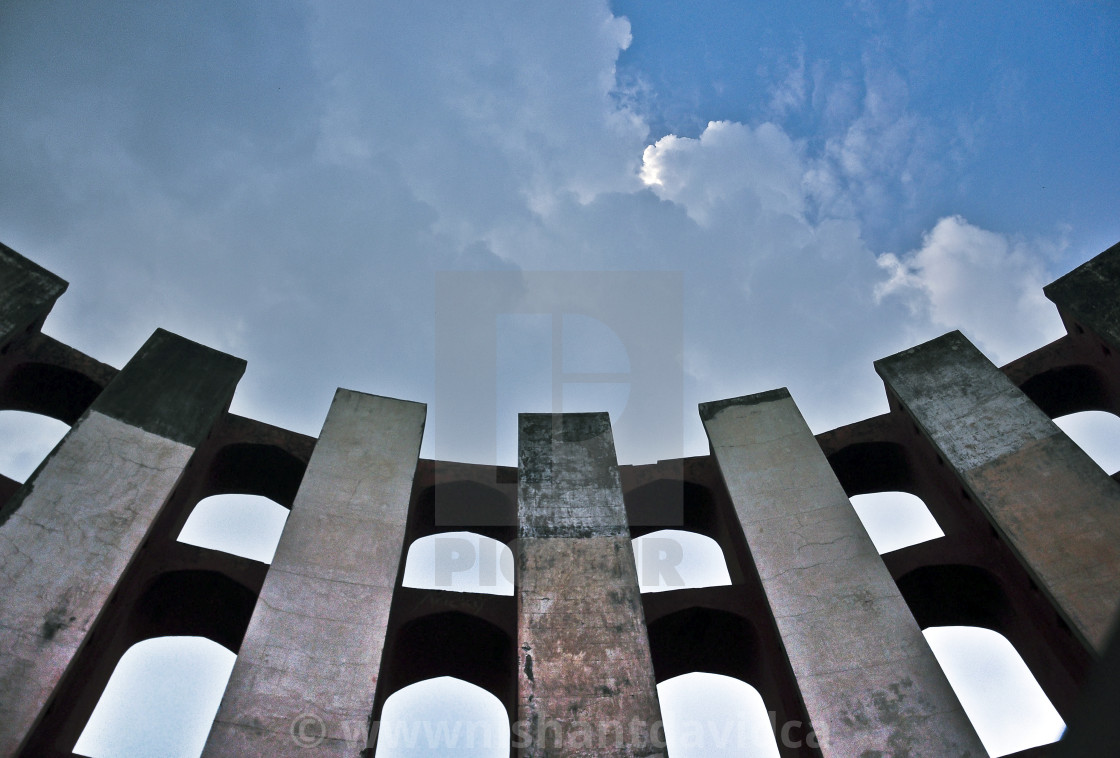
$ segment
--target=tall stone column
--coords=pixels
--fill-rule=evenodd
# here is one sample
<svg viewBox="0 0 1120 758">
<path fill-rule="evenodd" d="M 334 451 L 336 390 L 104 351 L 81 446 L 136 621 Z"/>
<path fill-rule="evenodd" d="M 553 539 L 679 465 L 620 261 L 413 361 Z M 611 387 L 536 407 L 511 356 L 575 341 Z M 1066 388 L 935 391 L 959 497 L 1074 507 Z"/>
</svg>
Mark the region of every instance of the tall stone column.
<svg viewBox="0 0 1120 758">
<path fill-rule="evenodd" d="M 665 753 L 659 704 L 609 418 L 607 413 L 521 414 L 519 418 L 518 722 L 514 735 L 515 745 L 523 756 L 645 756 Z"/>
<path fill-rule="evenodd" d="M 1120 600 L 1120 488 L 992 363 L 959 332 L 953 332 L 875 363 L 875 367 L 893 396 L 961 482 L 962 487 L 1004 539 L 1083 644 L 1100 652 Z"/>
<path fill-rule="evenodd" d="M 246 363 L 161 330 L 155 333 L 101 394 L 41 466 L 6 505 L 0 533 L 0 729 L 0 755 L 14 755 L 48 707 L 54 689 L 77 654 L 127 566 L 169 498 L 191 456 L 230 401 Z"/>
<path fill-rule="evenodd" d="M 426 415 L 425 405 L 338 389 L 291 510 L 203 753 L 211 757 L 245 758 L 249 756 L 357 756 L 365 747 L 392 598 L 402 554 L 408 506 Z"/>
<path fill-rule="evenodd" d="M 783 645 L 824 756 L 894 755 L 983 756 L 987 754 L 901 595 L 788 391 L 780 390 L 700 405 L 701 417 L 757 569 Z"/>
</svg>

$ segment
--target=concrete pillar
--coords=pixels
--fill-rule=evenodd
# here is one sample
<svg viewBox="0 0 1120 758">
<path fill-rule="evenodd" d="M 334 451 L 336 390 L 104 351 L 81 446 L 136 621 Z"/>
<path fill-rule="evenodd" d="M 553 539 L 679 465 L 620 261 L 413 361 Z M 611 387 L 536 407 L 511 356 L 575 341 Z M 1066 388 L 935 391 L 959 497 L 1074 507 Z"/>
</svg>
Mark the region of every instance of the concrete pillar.
<svg viewBox="0 0 1120 758">
<path fill-rule="evenodd" d="M 888 389 L 939 454 L 941 461 L 955 473 L 968 496 L 977 504 L 1083 644 L 1101 652 L 1120 596 L 1120 488 L 996 367 L 959 332 L 953 332 L 875 363 Z"/>
<path fill-rule="evenodd" d="M 780 390 L 700 405 L 700 414 L 758 572 L 780 636 L 824 756 L 896 755 L 933 756 L 986 756 L 985 751 L 906 604 L 787 390 Z"/>
<path fill-rule="evenodd" d="M 158 330 L 100 395 L 44 463 L 7 504 L 0 532 L 0 707 L 0 755 L 14 755 L 49 706 L 54 689 L 77 654 L 127 566 L 171 494 L 191 456 L 230 401 L 245 362 Z"/>
<path fill-rule="evenodd" d="M 426 414 L 425 405 L 338 389 L 297 494 L 240 649 L 231 677 L 202 755 L 211 757 L 284 756 L 356 756 L 365 748 L 390 607 L 402 554 L 408 506 Z"/>
<path fill-rule="evenodd" d="M 23 334 L 30 328 L 40 326 L 57 299 L 67 289 L 67 283 L 59 277 L 41 267 L 0 243 L 0 348 L 4 347 Z"/>
<path fill-rule="evenodd" d="M 1117 244 L 1043 288 L 1045 295 L 1056 304 L 1072 335 L 1077 336 L 1076 324 L 1094 334 L 1113 351 L 1120 353 L 1120 244 Z"/>
<path fill-rule="evenodd" d="M 660 711 L 609 418 L 607 413 L 519 414 L 518 722 L 515 726 L 514 744 L 523 756 L 645 756 L 665 753 Z"/>
</svg>

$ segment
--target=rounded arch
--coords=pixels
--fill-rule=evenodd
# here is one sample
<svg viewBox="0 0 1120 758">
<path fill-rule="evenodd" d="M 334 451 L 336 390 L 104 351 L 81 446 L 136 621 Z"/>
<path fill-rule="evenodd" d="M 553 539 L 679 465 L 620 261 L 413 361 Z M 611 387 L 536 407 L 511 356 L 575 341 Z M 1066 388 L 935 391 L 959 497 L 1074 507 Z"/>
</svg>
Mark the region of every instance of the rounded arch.
<svg viewBox="0 0 1120 758">
<path fill-rule="evenodd" d="M 1031 377 L 1020 385 L 1020 389 L 1049 417 L 1056 418 L 1078 412 L 1090 410 L 1105 410 L 1115 412 L 1116 408 L 1110 397 L 1107 380 L 1098 369 L 1085 365 L 1071 365 L 1050 369 Z"/>
<path fill-rule="evenodd" d="M 1015 648 L 1003 635 L 989 629 L 970 626 L 938 626 L 925 629 L 923 634 L 990 756 L 1001 756 L 1059 740 L 1066 725 Z"/>
<path fill-rule="evenodd" d="M 386 699 L 378 724 L 374 758 L 416 758 L 453 751 L 455 755 L 467 758 L 507 758 L 510 753 L 510 724 L 505 706 L 487 690 L 455 677 L 441 676 L 414 683 L 396 691 Z"/>
<path fill-rule="evenodd" d="M 386 693 L 394 692 L 417 682 L 442 676 L 455 677 L 488 691 L 505 704 L 508 716 L 512 718 L 514 683 L 514 642 L 506 632 L 484 619 L 458 611 L 445 611 L 420 617 L 403 625 L 392 637 L 380 676 L 379 687 Z"/>
<path fill-rule="evenodd" d="M 74 748 L 73 752 L 96 758 L 123 755 L 158 755 L 173 758 L 195 758 L 200 755 L 232 670 L 236 655 L 212 640 L 190 636 L 173 636 L 144 640 L 130 647 L 120 659 Z"/>
<path fill-rule="evenodd" d="M 673 529 L 663 529 L 634 538 L 632 542 L 639 585 L 641 593 L 728 585 L 732 584 L 725 555 L 719 544 L 709 536 L 695 532 Z"/>
<path fill-rule="evenodd" d="M 698 606 L 694 606 L 664 616 L 648 624 L 648 633 L 656 681 L 661 682 L 685 674 L 697 671 L 723 675 L 748 682 L 758 682 L 761 672 L 760 650 L 758 635 L 752 623 L 743 617 L 727 611 Z"/>
<path fill-rule="evenodd" d="M 410 514 L 410 532 L 418 536 L 426 536 L 457 527 L 489 537 L 500 542 L 507 543 L 516 537 L 516 526 L 518 522 L 516 503 L 496 488 L 474 481 L 462 480 L 437 484 L 424 489 L 417 498 Z"/>
<path fill-rule="evenodd" d="M 71 428 L 68 424 L 53 417 L 30 411 L 5 410 L 0 412 L 0 473 L 16 482 L 24 483 L 57 445 Z"/>
<path fill-rule="evenodd" d="M 490 594 L 508 596 L 514 596 L 514 554 L 508 546 L 492 538 L 472 532 L 458 531 L 433 534 L 414 540 L 408 548 L 401 586 L 414 588 Z"/>
<path fill-rule="evenodd" d="M 13 410 L 21 410 L 48 416 L 72 426 L 103 390 L 102 385 L 78 371 L 46 363 L 36 362 L 25 362 L 14 367 L 0 385 L 0 407 Z"/>
<path fill-rule="evenodd" d="M 744 681 L 727 676 L 703 672 L 692 672 L 674 677 L 657 685 L 668 751 L 675 758 L 709 758 L 713 755 L 748 755 L 760 758 L 778 758 L 780 754 L 767 707 L 758 691 Z M 802 740 L 805 736 L 786 733 L 786 740 Z"/>
<path fill-rule="evenodd" d="M 259 495 L 223 494 L 203 498 L 192 509 L 177 538 L 179 542 L 224 552 L 265 563 L 271 563 L 290 510 L 270 499 Z"/>
<path fill-rule="evenodd" d="M 130 620 L 132 638 L 139 640 L 170 636 L 196 636 L 210 640 L 234 653 L 238 650 L 258 598 L 255 593 L 222 573 L 204 570 L 180 570 L 162 573 L 155 577 L 145 589 L 134 606 Z"/>
<path fill-rule="evenodd" d="M 906 449 L 900 444 L 884 441 L 851 443 L 828 456 L 828 461 L 848 497 L 884 491 L 914 492 L 912 471 Z"/>
<path fill-rule="evenodd" d="M 676 528 L 712 537 L 720 535 L 719 516 L 713 495 L 707 487 L 690 481 L 670 478 L 661 478 L 633 488 L 624 492 L 624 502 L 633 538 L 664 528 Z"/>
<path fill-rule="evenodd" d="M 1071 440 L 1076 444 L 1110 476 L 1120 471 L 1120 418 L 1108 411 L 1090 410 L 1070 414 L 1055 418 L 1054 421 Z"/>
<path fill-rule="evenodd" d="M 989 571 L 975 566 L 959 564 L 922 566 L 897 578 L 897 585 L 920 627 L 961 626 L 981 627 L 1002 633 L 1007 629 L 1012 613 L 1010 602 L 999 580 Z"/>
<path fill-rule="evenodd" d="M 849 497 L 854 509 L 878 552 L 883 554 L 945 536 L 944 532 L 922 499 L 911 493 L 896 491 L 866 493 Z"/>
<path fill-rule="evenodd" d="M 231 443 L 218 450 L 211 461 L 207 475 L 204 495 L 227 494 L 242 494 L 263 496 L 287 508 L 291 507 L 306 469 L 306 463 L 282 448 L 271 444 L 253 443 Z"/>
</svg>

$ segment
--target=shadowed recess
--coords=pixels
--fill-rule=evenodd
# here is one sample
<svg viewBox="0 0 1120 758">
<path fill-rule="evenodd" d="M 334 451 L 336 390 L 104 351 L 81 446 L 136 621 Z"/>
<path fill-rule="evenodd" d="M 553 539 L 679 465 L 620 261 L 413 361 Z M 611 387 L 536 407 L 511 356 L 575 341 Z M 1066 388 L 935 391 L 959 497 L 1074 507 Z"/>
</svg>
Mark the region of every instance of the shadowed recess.
<svg viewBox="0 0 1120 758">
<path fill-rule="evenodd" d="M 16 366 L 0 385 L 0 406 L 6 409 L 27 411 L 51 417 L 72 425 L 102 392 L 102 386 L 90 378 L 74 370 L 37 362 L 27 362 Z"/>
<path fill-rule="evenodd" d="M 1084 365 L 1075 365 L 1051 369 L 1030 378 L 1020 385 L 1020 389 L 1051 419 L 1086 410 L 1114 410 L 1109 400 L 1106 381 L 1097 369 Z"/>
<path fill-rule="evenodd" d="M 828 461 L 848 497 L 883 491 L 894 491 L 913 492 L 912 477 L 905 448 L 893 442 L 867 442 L 848 445 L 829 456 Z"/>
<path fill-rule="evenodd" d="M 1012 614 L 1008 599 L 997 578 L 982 568 L 966 565 L 953 564 L 920 567 L 898 578 L 897 585 L 919 625 L 923 629 L 940 626 L 976 626 L 1004 633 Z"/>
<path fill-rule="evenodd" d="M 451 676 L 481 687 L 500 699 L 506 694 L 513 676 L 513 640 L 498 627 L 480 618 L 456 611 L 448 611 L 421 617 L 404 625 L 396 635 L 384 658 L 379 684 L 383 691 L 394 692 L 416 682 L 441 676 Z"/>
<path fill-rule="evenodd" d="M 656 680 L 662 682 L 690 672 L 704 672 L 723 675 L 747 682 L 757 681 L 760 671 L 759 651 L 757 634 L 751 622 L 730 612 L 694 606 L 668 615 L 649 624 L 649 639 Z"/>
<path fill-rule="evenodd" d="M 253 443 L 234 443 L 221 448 L 215 456 L 210 466 L 204 496 L 218 494 L 249 494 L 263 496 L 287 508 L 291 507 L 306 469 L 306 463 L 281 448 L 272 445 Z"/>
<path fill-rule="evenodd" d="M 239 648 L 257 600 L 255 593 L 221 573 L 202 570 L 182 570 L 161 574 L 151 583 L 138 600 L 132 615 L 133 637 L 138 640 L 166 636 L 198 636 L 211 640 L 236 653 Z"/>
</svg>

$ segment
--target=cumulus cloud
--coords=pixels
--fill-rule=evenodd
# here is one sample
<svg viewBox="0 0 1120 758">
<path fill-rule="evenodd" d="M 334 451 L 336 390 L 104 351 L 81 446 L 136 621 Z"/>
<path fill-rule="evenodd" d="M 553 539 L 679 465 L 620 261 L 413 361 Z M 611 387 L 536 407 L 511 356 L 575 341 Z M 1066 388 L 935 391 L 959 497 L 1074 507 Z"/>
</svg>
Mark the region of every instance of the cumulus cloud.
<svg viewBox="0 0 1120 758">
<path fill-rule="evenodd" d="M 1 66 L 0 156 L 12 181 L 0 186 L 0 215 L 6 242 L 72 281 L 46 331 L 108 362 L 122 364 L 158 325 L 239 355 L 250 362 L 233 404 L 235 412 L 315 434 L 336 386 L 430 402 L 435 371 L 433 271 L 448 269 L 684 270 L 687 453 L 707 450 L 695 403 L 788 385 L 816 430 L 881 412 L 884 395 L 870 363 L 947 327 L 997 317 L 955 296 L 949 273 L 984 269 L 939 223 L 921 250 L 895 258 L 886 283 L 871 228 L 898 204 L 898 178 L 927 152 L 921 120 L 910 112 L 905 80 L 881 67 L 874 72 L 830 74 L 805 51 L 778 72 L 765 122 L 712 121 L 695 139 L 667 133 L 650 142 L 647 125 L 616 78 L 616 63 L 630 42 L 631 26 L 602 0 L 558 4 L 491 2 L 380 5 L 375 14 L 358 2 L 278 3 L 258 12 L 228 13 L 221 4 L 203 4 L 185 18 L 152 5 L 111 17 L 78 2 L 55 16 L 26 14 L 0 30 L 0 47 L 14 64 Z M 1036 247 L 1008 242 L 992 264 L 1023 304 L 1047 277 Z M 824 125 L 814 138 L 794 138 L 781 116 L 798 108 L 798 118 Z M 994 327 L 980 327 L 989 349 L 1013 350 L 1012 340 Z M 432 406 L 431 417 L 456 410 Z"/>
<path fill-rule="evenodd" d="M 736 122 L 719 121 L 709 123 L 698 139 L 668 135 L 644 150 L 641 171 L 641 179 L 658 197 L 681 205 L 698 224 L 710 225 L 714 214 L 722 212 L 747 213 L 754 216 L 771 215 L 799 216 L 804 212 L 803 163 L 799 148 L 781 128 L 771 123 L 764 123 L 755 128 Z"/>
<path fill-rule="evenodd" d="M 924 236 L 921 247 L 900 257 L 889 253 L 878 256 L 879 265 L 888 272 L 889 278 L 875 287 L 876 299 L 897 297 L 906 303 L 914 315 L 928 317 L 933 324 L 949 329 L 960 329 L 998 363 L 1004 363 L 1061 336 L 1063 329 L 1055 308 L 1043 295 L 1042 288 L 1051 278 L 1046 272 L 1047 249 L 1052 243 L 1031 243 L 974 226 L 960 216 L 944 217 Z"/>
</svg>

